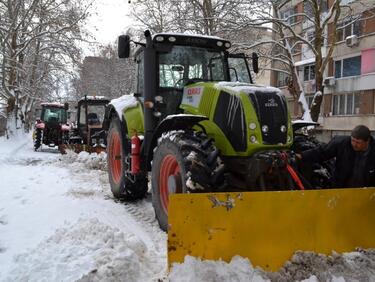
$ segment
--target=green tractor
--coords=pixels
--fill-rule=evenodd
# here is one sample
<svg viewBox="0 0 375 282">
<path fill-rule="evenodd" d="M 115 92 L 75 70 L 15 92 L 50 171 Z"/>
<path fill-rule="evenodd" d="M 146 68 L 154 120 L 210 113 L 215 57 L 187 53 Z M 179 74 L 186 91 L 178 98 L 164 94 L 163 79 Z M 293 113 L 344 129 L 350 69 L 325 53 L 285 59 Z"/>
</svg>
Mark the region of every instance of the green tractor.
<svg viewBox="0 0 375 282">
<path fill-rule="evenodd" d="M 279 89 L 271 87 L 255 85 L 251 73 L 246 54 L 229 54 L 231 43 L 218 37 L 161 33 L 152 36 L 148 30 L 144 32 L 146 43 L 134 42 L 126 35 L 119 36 L 119 58 L 127 58 L 130 54 L 130 41 L 135 43 L 138 47 L 133 53 L 137 67 L 137 85 L 135 94 L 125 95 L 112 101 L 106 109 L 105 120 L 105 127 L 108 131 L 107 146 L 108 170 L 111 189 L 115 197 L 130 200 L 142 198 L 147 193 L 149 180 L 152 185 L 152 200 L 158 222 L 163 230 L 168 229 L 168 211 L 169 195 L 176 193 L 244 191 L 257 191 L 303 189 L 303 185 L 297 173 L 290 164 L 293 157 L 289 150 L 293 141 L 293 133 L 286 100 Z M 254 52 L 251 57 L 253 71 L 258 72 L 258 57 Z"/>
</svg>

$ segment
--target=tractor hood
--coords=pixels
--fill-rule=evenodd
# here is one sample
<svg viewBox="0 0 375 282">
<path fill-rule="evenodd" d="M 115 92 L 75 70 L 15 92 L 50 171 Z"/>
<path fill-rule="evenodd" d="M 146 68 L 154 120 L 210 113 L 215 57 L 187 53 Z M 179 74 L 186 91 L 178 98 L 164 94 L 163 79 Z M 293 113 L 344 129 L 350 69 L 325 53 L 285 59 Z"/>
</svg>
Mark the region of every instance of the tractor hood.
<svg viewBox="0 0 375 282">
<path fill-rule="evenodd" d="M 222 138 L 228 141 L 235 152 L 246 152 L 251 155 L 251 149 L 258 150 L 271 147 L 286 148 L 292 143 L 292 130 L 285 97 L 279 89 L 272 87 L 236 82 L 198 82 L 184 87 L 183 96 L 181 107 L 185 113 L 207 116 L 212 123 L 212 135 L 216 135 L 216 140 L 220 139 L 218 131 L 223 134 Z M 228 146 L 223 145 L 220 150 L 225 151 Z M 231 155 L 230 149 L 226 155 Z"/>
</svg>

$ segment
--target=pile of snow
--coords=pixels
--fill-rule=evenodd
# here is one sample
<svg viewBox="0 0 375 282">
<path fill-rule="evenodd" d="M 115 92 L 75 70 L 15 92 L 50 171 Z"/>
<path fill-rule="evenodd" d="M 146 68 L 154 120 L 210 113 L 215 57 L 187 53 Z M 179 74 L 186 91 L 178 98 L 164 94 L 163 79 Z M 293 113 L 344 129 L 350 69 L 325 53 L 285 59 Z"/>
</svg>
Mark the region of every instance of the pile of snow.
<svg viewBox="0 0 375 282">
<path fill-rule="evenodd" d="M 74 169 L 83 170 L 89 169 L 94 170 L 98 170 L 107 171 L 106 153 L 104 152 L 98 153 L 100 154 L 94 153 L 90 154 L 90 153 L 83 151 L 78 154 L 70 150 L 66 150 L 66 154 L 60 156 L 60 159 L 64 166 L 65 165 L 70 165 L 74 167 Z"/>
<path fill-rule="evenodd" d="M 145 269 L 140 268 L 141 265 L 147 264 L 147 249 L 144 243 L 140 239 L 129 233 L 128 234 L 121 232 L 118 228 L 114 228 L 100 222 L 95 219 L 80 220 L 76 223 L 57 230 L 54 235 L 43 241 L 34 250 L 17 255 L 15 259 L 16 267 L 12 269 L 11 274 L 7 279 L 10 281 L 75 281 L 80 278 L 83 281 L 144 281 L 150 273 Z"/>
<path fill-rule="evenodd" d="M 359 248 L 354 252 L 340 254 L 333 252 L 331 256 L 328 256 L 311 252 L 296 252 L 289 263 L 288 261 L 277 273 L 267 273 L 267 276 L 273 281 L 287 282 L 288 281 L 302 281 L 308 278 L 310 282 L 321 281 L 334 281 L 338 282 L 349 281 L 375 281 L 375 249 L 369 249 L 365 250 Z"/>
<path fill-rule="evenodd" d="M 200 281 L 204 282 L 217 281 L 245 281 L 268 281 L 262 278 L 261 273 L 258 269 L 254 269 L 248 259 L 243 258 L 239 256 L 236 256 L 232 258 L 231 262 L 227 263 L 222 261 L 201 260 L 191 256 L 186 256 L 183 264 L 175 263 L 173 265 L 169 275 L 170 282 L 191 282 Z"/>
<path fill-rule="evenodd" d="M 340 254 L 334 253 L 330 256 L 308 252 L 297 251 L 290 261 L 286 262 L 284 266 L 277 272 L 268 272 L 264 271 L 260 268 L 254 268 L 248 259 L 236 256 L 228 263 L 222 261 L 202 260 L 186 255 L 184 263 L 173 263 L 169 277 L 171 282 L 216 281 L 276 281 L 280 282 L 299 281 L 309 282 L 328 281 L 334 282 L 357 281 L 375 281 L 375 249 L 358 249 L 354 252 Z"/>
</svg>

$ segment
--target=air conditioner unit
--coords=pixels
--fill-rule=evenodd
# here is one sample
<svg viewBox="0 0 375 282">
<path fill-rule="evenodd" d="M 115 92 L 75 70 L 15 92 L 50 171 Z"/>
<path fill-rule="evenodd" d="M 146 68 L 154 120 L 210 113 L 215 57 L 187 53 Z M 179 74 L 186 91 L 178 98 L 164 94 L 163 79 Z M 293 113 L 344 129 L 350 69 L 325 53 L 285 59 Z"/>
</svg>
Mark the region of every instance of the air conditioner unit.
<svg viewBox="0 0 375 282">
<path fill-rule="evenodd" d="M 347 37 L 346 37 L 345 41 L 347 46 L 351 47 L 356 46 L 359 44 L 359 40 L 357 35 L 352 35 Z"/>
<path fill-rule="evenodd" d="M 334 86 L 335 84 L 335 78 L 333 77 L 328 77 L 324 79 L 324 85 L 327 86 Z"/>
</svg>

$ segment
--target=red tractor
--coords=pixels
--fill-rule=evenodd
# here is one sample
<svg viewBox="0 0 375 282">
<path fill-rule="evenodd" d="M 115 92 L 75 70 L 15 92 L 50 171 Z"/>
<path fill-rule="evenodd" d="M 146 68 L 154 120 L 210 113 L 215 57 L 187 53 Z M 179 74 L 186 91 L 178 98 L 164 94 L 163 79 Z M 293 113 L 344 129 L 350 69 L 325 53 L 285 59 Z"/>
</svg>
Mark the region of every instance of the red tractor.
<svg viewBox="0 0 375 282">
<path fill-rule="evenodd" d="M 54 103 L 41 103 L 41 109 L 40 118 L 37 119 L 35 123 L 34 134 L 34 147 L 35 151 L 41 148 L 42 144 L 52 147 L 59 146 L 59 151 L 62 145 L 67 143 L 69 138 L 69 132 L 71 128 L 69 124 L 67 124 L 67 116 L 68 104 Z"/>
</svg>

